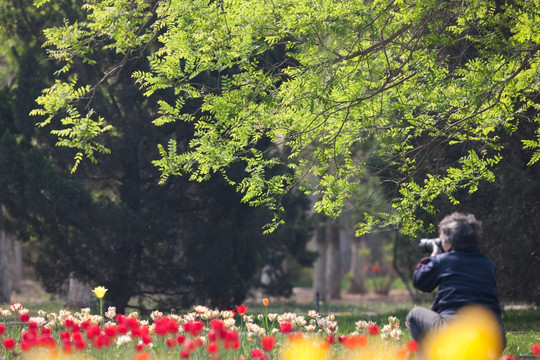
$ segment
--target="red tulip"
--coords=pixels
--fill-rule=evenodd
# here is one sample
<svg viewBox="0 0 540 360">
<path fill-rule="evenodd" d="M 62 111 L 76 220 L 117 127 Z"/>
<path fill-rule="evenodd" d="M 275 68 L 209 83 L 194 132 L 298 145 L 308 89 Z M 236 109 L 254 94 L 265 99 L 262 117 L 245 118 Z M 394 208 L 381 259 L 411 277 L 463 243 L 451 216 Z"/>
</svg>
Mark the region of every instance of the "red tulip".
<svg viewBox="0 0 540 360">
<path fill-rule="evenodd" d="M 261 357 L 263 354 L 262 350 L 257 348 L 255 348 L 251 350 L 251 356 L 256 359 L 261 358 Z"/>
<path fill-rule="evenodd" d="M 371 336 L 375 336 L 379 334 L 379 327 L 376 325 L 372 325 L 368 326 L 368 331 Z"/>
<path fill-rule="evenodd" d="M 72 337 L 74 341 L 81 341 L 83 340 L 82 333 L 81 335 L 80 331 L 74 331 L 76 332 L 72 332 Z M 50 336 L 50 333 L 49 334 Z"/>
<path fill-rule="evenodd" d="M 67 341 L 63 341 L 62 344 L 62 352 L 66 354 L 71 354 L 72 352 L 72 345 L 70 341 L 69 340 Z"/>
<path fill-rule="evenodd" d="M 281 322 L 280 325 L 280 331 L 285 334 L 291 332 L 293 328 L 293 325 L 291 323 L 287 322 Z"/>
<path fill-rule="evenodd" d="M 15 346 L 15 340 L 12 338 L 7 338 L 3 339 L 3 347 L 7 350 L 12 350 Z"/>
<path fill-rule="evenodd" d="M 21 313 L 20 312 L 19 317 L 20 321 L 25 323 L 29 321 L 30 315 L 29 317 L 29 313 L 25 312 Z"/>
<path fill-rule="evenodd" d="M 206 348 L 208 353 L 210 354 L 214 354 L 218 352 L 219 350 L 219 346 L 217 342 L 210 342 L 207 346 Z"/>
<path fill-rule="evenodd" d="M 128 329 L 126 325 L 124 324 L 118 324 L 116 327 L 116 328 L 118 332 L 119 333 L 123 335 L 127 333 Z"/>
<path fill-rule="evenodd" d="M 74 344 L 76 349 L 80 351 L 85 349 L 86 345 L 86 343 L 81 339 L 74 339 Z"/>
<path fill-rule="evenodd" d="M 222 340 L 223 338 L 223 347 L 228 350 L 232 349 L 236 350 L 238 349 L 240 344 L 240 340 L 236 331 L 226 331 L 221 335 L 223 335 Z"/>
<path fill-rule="evenodd" d="M 241 306 L 235 306 L 238 314 L 242 316 L 245 314 L 248 308 L 249 307 L 247 307 L 243 304 L 239 305 Z"/>
<path fill-rule="evenodd" d="M 368 342 L 368 338 L 366 336 L 358 335 L 356 336 L 347 336 L 343 341 L 343 345 L 344 345 L 349 349 L 355 349 L 359 347 L 366 347 Z"/>
<path fill-rule="evenodd" d="M 22 342 L 21 340 L 20 347 L 21 351 L 25 352 L 29 351 L 32 347 L 32 343 L 28 341 L 24 340 Z"/>
<path fill-rule="evenodd" d="M 60 331 L 59 334 L 60 339 L 63 341 L 68 341 L 70 340 L 71 334 L 67 331 Z"/>
<path fill-rule="evenodd" d="M 186 359 L 190 357 L 190 352 L 188 350 L 184 349 L 180 351 L 180 356 L 182 359 Z"/>
<path fill-rule="evenodd" d="M 276 339 L 272 336 L 262 336 L 261 339 L 262 346 L 265 351 L 268 352 L 272 351 L 276 342 Z"/>
<path fill-rule="evenodd" d="M 203 328 L 204 324 L 202 321 L 190 321 L 192 322 L 187 322 L 183 324 L 183 327 L 185 331 L 190 333 L 193 337 L 197 337 L 201 332 Z"/>
<path fill-rule="evenodd" d="M 414 353 L 418 350 L 419 345 L 418 344 L 415 340 L 409 340 L 411 341 L 407 342 L 407 347 L 409 351 L 409 352 Z"/>
<path fill-rule="evenodd" d="M 167 347 L 169 348 L 173 348 L 178 344 L 176 339 L 174 338 L 167 338 L 166 343 Z"/>
<path fill-rule="evenodd" d="M 219 331 L 223 330 L 225 325 L 224 324 L 222 320 L 214 318 L 210 322 L 210 327 L 213 329 L 217 331 Z"/>
<path fill-rule="evenodd" d="M 107 336 L 112 338 L 116 336 L 116 332 L 117 332 L 116 326 L 112 325 L 111 325 L 104 327 L 104 331 Z"/>
<path fill-rule="evenodd" d="M 151 336 L 148 334 L 143 334 L 141 337 L 141 339 L 142 343 L 146 345 L 150 344 L 152 340 L 151 341 Z"/>
<path fill-rule="evenodd" d="M 70 328 L 74 325 L 74 321 L 71 319 L 65 319 L 64 321 L 64 325 L 66 328 Z"/>
<path fill-rule="evenodd" d="M 86 337 L 87 335 L 88 339 L 92 339 L 99 335 L 101 331 L 101 328 L 97 325 L 89 324 L 86 328 Z"/>
<path fill-rule="evenodd" d="M 95 344 L 94 344 L 96 348 L 100 348 L 109 346 L 111 345 L 111 341 L 109 337 L 108 336 L 104 334 L 100 334 L 97 338 L 97 340 Z"/>
<path fill-rule="evenodd" d="M 531 345 L 531 352 L 536 356 L 540 355 L 540 343 L 535 343 Z"/>
</svg>

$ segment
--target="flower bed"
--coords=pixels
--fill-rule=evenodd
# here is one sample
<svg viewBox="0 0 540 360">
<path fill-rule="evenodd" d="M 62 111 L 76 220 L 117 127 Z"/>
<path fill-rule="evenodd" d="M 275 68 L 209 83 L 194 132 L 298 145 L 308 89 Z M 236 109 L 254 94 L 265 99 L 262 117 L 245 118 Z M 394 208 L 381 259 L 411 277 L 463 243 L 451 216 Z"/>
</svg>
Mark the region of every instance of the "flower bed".
<svg viewBox="0 0 540 360">
<path fill-rule="evenodd" d="M 19 323 L 8 325 L 0 322 L 0 359 L 22 359 L 26 360 L 43 359 L 136 359 L 281 359 L 285 360 L 310 359 L 413 359 L 418 349 L 417 342 L 404 340 L 401 325 L 395 317 L 389 317 L 387 325 L 361 320 L 357 321 L 355 331 L 348 334 L 339 333 L 339 324 L 332 315 L 324 316 L 312 310 L 305 315 L 290 313 L 277 314 L 268 312 L 268 300 L 264 299 L 264 314 L 247 314 L 247 306 L 241 305 L 232 310 L 215 310 L 202 306 L 195 306 L 193 311 L 183 314 L 164 314 L 159 311 L 152 312 L 149 319 L 141 319 L 137 313 L 117 314 L 114 307 L 109 307 L 105 314 L 92 314 L 89 308 L 77 312 L 62 310 L 58 312 L 30 314 L 21 304 L 12 304 L 9 309 L 0 310 L 4 319 L 18 317 Z M 428 359 L 495 359 L 499 357 L 485 330 L 486 321 L 481 320 L 478 329 L 471 321 L 465 325 L 469 337 L 477 335 L 473 342 L 464 343 L 457 340 L 464 329 L 453 326 L 452 342 L 435 341 L 451 347 L 427 351 Z M 533 355 L 540 355 L 540 346 L 534 343 L 531 349 Z M 503 355 L 505 360 L 514 359 L 509 355 Z M 444 354 L 436 355 L 442 349 Z"/>
</svg>

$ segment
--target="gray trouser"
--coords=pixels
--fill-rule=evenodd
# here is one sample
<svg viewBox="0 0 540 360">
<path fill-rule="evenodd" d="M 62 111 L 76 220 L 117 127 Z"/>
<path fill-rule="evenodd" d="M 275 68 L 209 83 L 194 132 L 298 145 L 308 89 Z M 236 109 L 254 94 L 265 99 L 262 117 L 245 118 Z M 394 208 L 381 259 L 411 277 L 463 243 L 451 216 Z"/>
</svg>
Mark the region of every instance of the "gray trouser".
<svg viewBox="0 0 540 360">
<path fill-rule="evenodd" d="M 440 314 L 438 313 L 423 307 L 414 307 L 408 314 L 406 318 L 406 325 L 415 341 L 420 342 L 425 335 L 431 330 L 439 327 L 455 316 L 454 314 Z"/>
</svg>

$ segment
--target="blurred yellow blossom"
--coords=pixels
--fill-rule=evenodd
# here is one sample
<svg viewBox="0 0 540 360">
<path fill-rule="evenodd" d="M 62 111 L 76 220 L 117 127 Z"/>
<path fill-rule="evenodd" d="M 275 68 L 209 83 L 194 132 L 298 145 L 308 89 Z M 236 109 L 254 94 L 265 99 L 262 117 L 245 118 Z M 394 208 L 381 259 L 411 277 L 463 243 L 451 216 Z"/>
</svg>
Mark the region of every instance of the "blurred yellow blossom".
<svg viewBox="0 0 540 360">
<path fill-rule="evenodd" d="M 467 306 L 461 310 L 456 314 L 456 318 L 449 321 L 447 325 L 439 331 L 435 331 L 427 335 L 426 339 L 422 343 L 422 352 L 428 360 L 495 360 L 499 359 L 503 350 L 502 331 L 500 326 L 496 318 L 491 311 L 479 306 Z"/>
<path fill-rule="evenodd" d="M 283 349 L 281 355 L 281 360 L 327 360 L 331 359 L 331 353 L 329 349 L 328 343 L 324 342 L 323 340 L 316 337 L 306 336 L 302 336 L 292 339 Z"/>
</svg>

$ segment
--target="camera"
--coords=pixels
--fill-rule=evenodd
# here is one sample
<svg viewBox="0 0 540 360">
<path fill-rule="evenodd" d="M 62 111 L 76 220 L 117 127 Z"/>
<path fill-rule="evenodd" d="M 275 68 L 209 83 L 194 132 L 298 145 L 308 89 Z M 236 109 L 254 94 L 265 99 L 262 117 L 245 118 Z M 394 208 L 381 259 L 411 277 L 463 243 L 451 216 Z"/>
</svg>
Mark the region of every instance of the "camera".
<svg viewBox="0 0 540 360">
<path fill-rule="evenodd" d="M 442 242 L 440 238 L 434 238 L 432 239 L 421 239 L 419 242 L 418 247 L 422 250 L 427 253 L 429 253 L 433 252 L 434 246 L 438 247 L 441 253 L 445 252 L 442 246 Z"/>
</svg>

